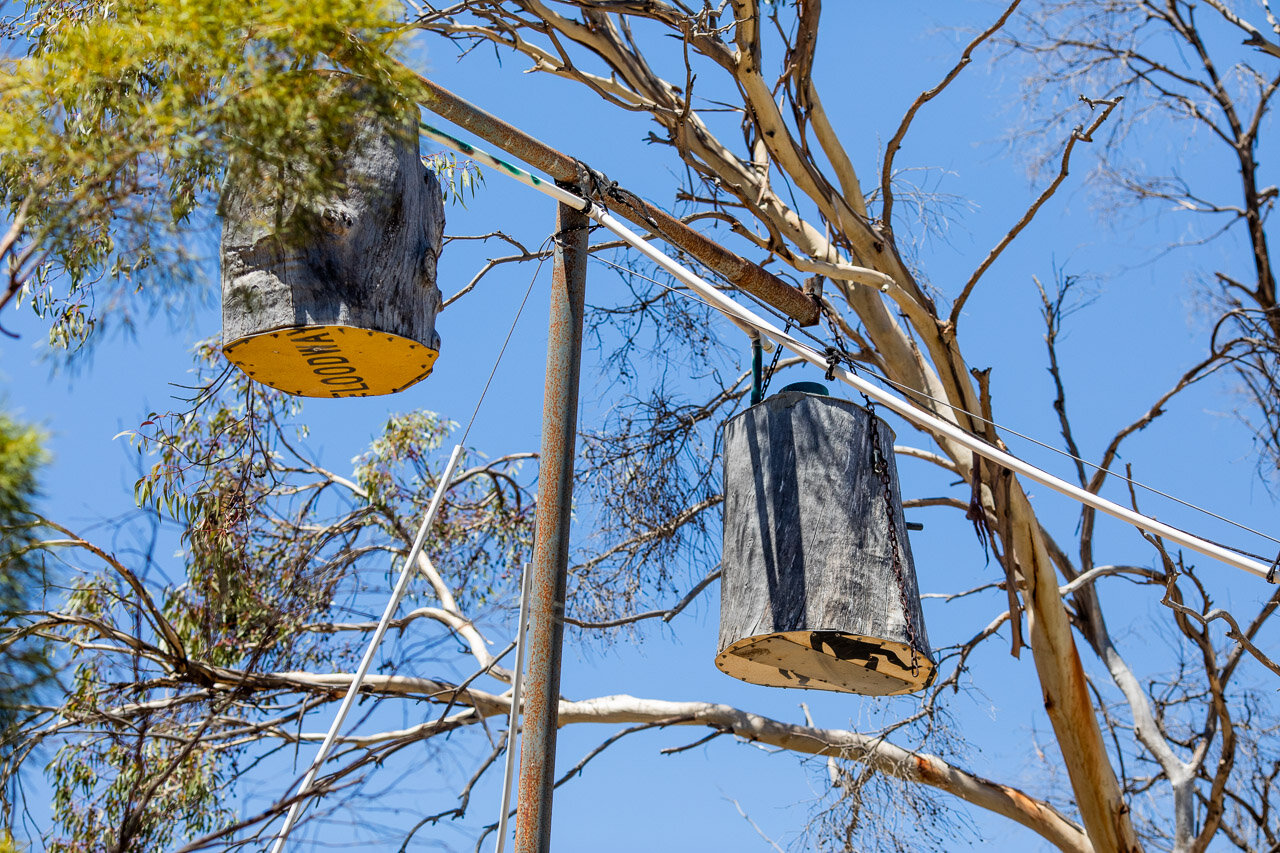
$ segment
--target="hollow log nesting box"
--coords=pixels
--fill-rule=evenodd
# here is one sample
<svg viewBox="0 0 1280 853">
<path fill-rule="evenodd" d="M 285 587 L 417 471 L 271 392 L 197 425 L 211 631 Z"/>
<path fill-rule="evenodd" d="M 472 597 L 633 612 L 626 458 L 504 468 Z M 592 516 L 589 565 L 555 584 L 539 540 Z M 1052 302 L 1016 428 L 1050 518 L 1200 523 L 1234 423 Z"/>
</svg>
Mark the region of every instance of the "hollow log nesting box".
<svg viewBox="0 0 1280 853">
<path fill-rule="evenodd" d="M 835 398 L 785 389 L 729 420 L 725 425 L 723 535 L 719 651 L 715 664 L 728 675 L 756 684 L 882 695 L 909 693 L 930 685 L 936 672 L 923 620 L 892 451 L 894 434 L 888 425 L 859 405 Z M 874 462 L 879 449 L 884 468 Z"/>
<path fill-rule="evenodd" d="M 365 396 L 397 392 L 430 375 L 441 344 L 434 323 L 442 303 L 435 277 L 444 224 L 442 196 L 436 177 L 420 161 L 415 114 L 403 114 L 403 122 L 372 112 L 353 117 L 344 150 L 337 151 L 336 190 L 300 200 L 287 192 L 272 169 L 262 164 L 232 170 L 224 188 L 220 210 L 224 221 L 221 246 L 224 354 L 253 379 L 292 394 L 316 397 Z M 360 97 L 359 86 L 351 81 L 337 85 L 335 97 Z"/>
</svg>

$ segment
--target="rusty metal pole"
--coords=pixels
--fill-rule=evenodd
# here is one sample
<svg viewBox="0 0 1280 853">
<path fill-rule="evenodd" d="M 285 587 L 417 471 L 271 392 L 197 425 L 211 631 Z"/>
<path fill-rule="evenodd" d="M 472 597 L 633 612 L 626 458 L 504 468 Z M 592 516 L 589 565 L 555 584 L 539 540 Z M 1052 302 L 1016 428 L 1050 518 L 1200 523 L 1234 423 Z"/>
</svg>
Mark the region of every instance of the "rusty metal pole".
<svg viewBox="0 0 1280 853">
<path fill-rule="evenodd" d="M 620 188 L 614 188 L 599 199 L 606 207 L 639 227 L 652 230 L 669 243 L 685 251 L 741 289 L 754 295 L 791 317 L 802 326 L 813 326 L 821 319 L 817 303 L 799 289 L 788 284 L 757 265 L 726 249 L 659 208 Z M 578 161 L 471 103 L 426 77 L 418 76 L 418 97 L 421 105 L 559 181 L 576 182 L 581 179 Z"/>
<path fill-rule="evenodd" d="M 541 441 L 530 613 L 529 653 L 518 792 L 515 853 L 549 853 L 550 841 L 565 595 L 575 450 L 589 224 L 587 214 L 561 203 L 557 213 L 558 237 L 554 257 Z"/>
</svg>

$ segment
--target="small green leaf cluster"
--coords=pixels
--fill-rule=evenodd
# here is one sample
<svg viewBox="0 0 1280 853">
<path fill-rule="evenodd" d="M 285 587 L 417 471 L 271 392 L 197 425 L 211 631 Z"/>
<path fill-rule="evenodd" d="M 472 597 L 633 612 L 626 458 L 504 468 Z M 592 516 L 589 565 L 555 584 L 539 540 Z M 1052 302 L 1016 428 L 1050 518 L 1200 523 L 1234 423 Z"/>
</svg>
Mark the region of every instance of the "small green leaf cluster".
<svg viewBox="0 0 1280 853">
<path fill-rule="evenodd" d="M 15 46 L 26 45 L 26 55 L 0 64 L 0 198 L 15 221 L 26 223 L 25 240 L 11 251 L 11 286 L 54 323 L 53 342 L 67 347 L 79 344 L 108 310 L 123 311 L 140 289 L 155 300 L 181 296 L 160 288 L 196 261 L 195 233 L 210 230 L 209 203 L 231 162 L 270 169 L 287 192 L 309 196 L 333 184 L 335 154 L 355 113 L 404 114 L 407 104 L 396 95 L 412 81 L 395 59 L 395 6 L 386 0 L 250 0 L 240 3 L 200 0 L 29 0 L 24 17 L 13 26 Z M 329 97 L 337 71 L 364 80 L 360 98 Z"/>
<path fill-rule="evenodd" d="M 43 642 L 24 635 L 23 626 L 30 620 L 22 613 L 39 607 L 45 580 L 42 554 L 34 547 L 39 519 L 33 510 L 38 491 L 37 472 L 46 459 L 42 433 L 0 412 L 0 624 L 5 630 L 0 636 L 0 735 L 0 749 L 7 748 L 17 705 L 30 699 L 32 691 L 52 673 Z"/>
<path fill-rule="evenodd" d="M 464 207 L 469 194 L 473 199 L 485 180 L 478 164 L 472 160 L 460 160 L 454 152 L 445 151 L 422 158 L 425 165 L 435 173 L 447 200 L 458 203 Z"/>
<path fill-rule="evenodd" d="M 520 479 L 520 460 L 485 463 L 483 455 L 473 451 L 464 455 L 427 538 L 432 559 L 465 604 L 483 604 L 501 584 L 508 587 L 532 548 L 534 504 Z M 376 523 L 390 534 L 405 539 L 404 521 L 415 525 L 437 489 L 443 454 L 438 452 L 455 425 L 432 413 L 420 412 L 392 415 L 367 452 L 355 460 L 355 475 L 376 514 Z M 474 457 L 479 457 L 475 466 L 468 467 Z"/>
<path fill-rule="evenodd" d="M 405 500 L 409 500 L 426 490 L 434 490 L 437 484 L 435 474 L 427 464 L 433 452 L 440 449 L 444 441 L 457 424 L 442 419 L 427 410 L 390 416 L 384 426 L 382 434 L 372 442 L 368 451 L 355 459 L 355 476 L 372 506 L 390 507 Z M 407 481 L 402 475 L 407 471 L 411 475 Z"/>
</svg>

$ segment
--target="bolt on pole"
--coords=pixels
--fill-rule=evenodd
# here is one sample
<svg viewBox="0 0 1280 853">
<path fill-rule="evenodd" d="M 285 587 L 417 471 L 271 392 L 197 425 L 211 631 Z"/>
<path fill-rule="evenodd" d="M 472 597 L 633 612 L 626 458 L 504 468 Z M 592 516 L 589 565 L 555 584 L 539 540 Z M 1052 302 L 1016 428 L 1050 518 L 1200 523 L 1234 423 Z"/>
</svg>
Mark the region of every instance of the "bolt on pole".
<svg viewBox="0 0 1280 853">
<path fill-rule="evenodd" d="M 549 853 L 564 616 L 585 294 L 589 220 L 585 213 L 562 203 L 558 205 L 542 426 L 530 613 L 529 653 L 518 792 L 515 853 Z"/>
</svg>

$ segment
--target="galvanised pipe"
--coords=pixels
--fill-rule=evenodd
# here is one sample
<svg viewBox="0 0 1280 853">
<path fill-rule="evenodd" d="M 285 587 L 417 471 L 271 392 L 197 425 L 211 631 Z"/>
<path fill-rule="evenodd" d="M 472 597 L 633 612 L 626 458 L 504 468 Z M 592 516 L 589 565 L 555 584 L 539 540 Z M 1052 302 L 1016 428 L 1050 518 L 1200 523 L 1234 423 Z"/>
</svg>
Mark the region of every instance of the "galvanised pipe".
<svg viewBox="0 0 1280 853">
<path fill-rule="evenodd" d="M 756 296 L 806 327 L 814 325 L 821 319 L 817 303 L 799 289 L 787 284 L 755 264 L 742 258 L 632 193 L 619 190 L 615 193 L 603 193 L 601 200 L 608 208 L 641 228 L 654 230 L 666 241 L 686 252 L 728 280 L 736 287 Z M 580 162 L 461 98 L 428 78 L 419 76 L 421 105 L 561 182 L 575 184 L 582 178 Z"/>
<path fill-rule="evenodd" d="M 535 544 L 529 612 L 530 625 L 527 693 L 525 698 L 516 823 L 515 850 L 519 853 L 550 853 L 550 843 L 564 610 L 571 512 L 588 241 L 589 217 L 576 207 L 560 203 L 557 215 L 558 230 L 554 258 L 535 527 Z"/>
</svg>

